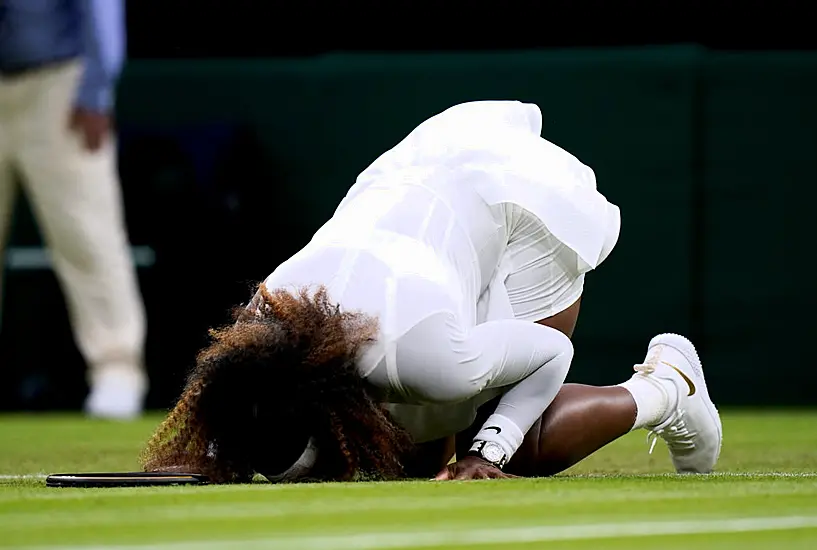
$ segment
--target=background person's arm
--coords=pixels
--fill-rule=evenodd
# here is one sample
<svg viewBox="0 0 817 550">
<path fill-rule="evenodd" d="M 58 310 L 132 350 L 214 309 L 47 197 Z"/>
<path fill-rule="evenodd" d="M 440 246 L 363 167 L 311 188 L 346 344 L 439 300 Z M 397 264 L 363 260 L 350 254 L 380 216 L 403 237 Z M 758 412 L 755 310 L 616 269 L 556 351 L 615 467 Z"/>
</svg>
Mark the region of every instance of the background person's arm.
<svg viewBox="0 0 817 550">
<path fill-rule="evenodd" d="M 79 5 L 81 11 L 83 47 L 83 75 L 80 83 L 74 110 L 71 116 L 70 124 L 82 137 L 85 148 L 93 152 L 100 148 L 109 135 L 112 127 L 115 89 L 125 58 L 125 17 L 123 0 L 80 0 Z"/>
</svg>

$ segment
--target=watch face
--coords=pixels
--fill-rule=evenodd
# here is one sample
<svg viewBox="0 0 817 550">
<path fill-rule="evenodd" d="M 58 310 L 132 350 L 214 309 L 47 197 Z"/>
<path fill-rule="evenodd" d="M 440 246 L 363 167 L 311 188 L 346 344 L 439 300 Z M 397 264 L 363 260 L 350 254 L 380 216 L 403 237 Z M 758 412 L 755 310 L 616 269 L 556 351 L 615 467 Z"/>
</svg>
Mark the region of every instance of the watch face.
<svg viewBox="0 0 817 550">
<path fill-rule="evenodd" d="M 482 454 L 486 460 L 495 464 L 500 462 L 504 457 L 504 453 L 502 449 L 499 445 L 495 443 L 490 442 L 485 444 L 484 448 L 482 450 Z"/>
</svg>

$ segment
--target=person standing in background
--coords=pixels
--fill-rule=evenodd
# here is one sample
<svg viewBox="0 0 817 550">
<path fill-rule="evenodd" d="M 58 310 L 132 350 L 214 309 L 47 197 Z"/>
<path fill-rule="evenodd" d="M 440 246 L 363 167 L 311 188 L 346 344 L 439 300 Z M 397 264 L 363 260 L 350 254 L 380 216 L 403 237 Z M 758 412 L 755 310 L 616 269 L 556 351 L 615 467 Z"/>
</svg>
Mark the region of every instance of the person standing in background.
<svg viewBox="0 0 817 550">
<path fill-rule="evenodd" d="M 113 114 L 115 87 L 125 55 L 124 0 L 0 0 L 0 243 L 5 247 L 16 196 L 15 176 L 19 176 L 52 257 L 54 267 L 66 298 L 75 338 L 88 367 L 89 394 L 85 404 L 86 414 L 101 418 L 130 419 L 141 414 L 148 381 L 143 364 L 145 315 L 125 227 L 120 185 L 117 172 Z"/>
</svg>

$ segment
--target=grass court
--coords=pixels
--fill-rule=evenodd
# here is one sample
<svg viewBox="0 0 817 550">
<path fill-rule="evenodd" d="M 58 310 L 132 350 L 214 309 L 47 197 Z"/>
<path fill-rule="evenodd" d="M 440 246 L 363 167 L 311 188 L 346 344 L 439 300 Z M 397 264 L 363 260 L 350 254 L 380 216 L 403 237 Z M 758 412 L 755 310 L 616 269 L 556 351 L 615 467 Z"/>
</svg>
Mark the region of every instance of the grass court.
<svg viewBox="0 0 817 550">
<path fill-rule="evenodd" d="M 77 415 L 0 415 L 0 548 L 172 550 L 261 549 L 301 550 L 454 549 L 626 549 L 637 548 L 685 549 L 817 549 L 817 411 L 726 411 L 724 412 L 724 446 L 718 473 L 710 476 L 675 476 L 662 441 L 650 456 L 644 431 L 633 433 L 556 478 L 460 482 L 428 482 L 285 485 L 255 484 L 230 486 L 93 489 L 56 489 L 44 487 L 44 473 L 136 470 L 138 451 L 161 418 L 155 414 L 132 424 L 89 420 Z"/>
</svg>

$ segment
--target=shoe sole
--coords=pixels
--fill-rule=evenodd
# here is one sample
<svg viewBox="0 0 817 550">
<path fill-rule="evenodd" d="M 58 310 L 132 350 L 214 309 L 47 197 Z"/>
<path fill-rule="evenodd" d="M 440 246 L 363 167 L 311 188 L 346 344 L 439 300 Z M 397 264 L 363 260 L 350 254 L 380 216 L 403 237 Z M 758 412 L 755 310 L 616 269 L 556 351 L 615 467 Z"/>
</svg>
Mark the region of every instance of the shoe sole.
<svg viewBox="0 0 817 550">
<path fill-rule="evenodd" d="M 690 374 L 696 377 L 697 389 L 709 414 L 716 426 L 718 435 L 718 448 L 714 463 L 717 464 L 721 453 L 723 436 L 722 424 L 719 412 L 710 397 L 706 383 L 702 363 L 694 344 L 687 338 L 681 335 L 670 333 L 655 336 L 650 342 L 648 349 L 660 344 L 674 349 L 683 355 L 688 362 L 692 365 L 696 365 L 700 373 L 700 377 L 696 376 L 694 372 Z"/>
</svg>

